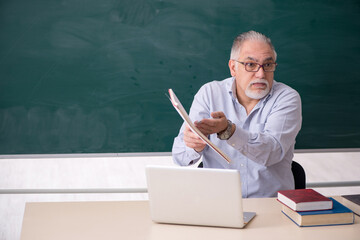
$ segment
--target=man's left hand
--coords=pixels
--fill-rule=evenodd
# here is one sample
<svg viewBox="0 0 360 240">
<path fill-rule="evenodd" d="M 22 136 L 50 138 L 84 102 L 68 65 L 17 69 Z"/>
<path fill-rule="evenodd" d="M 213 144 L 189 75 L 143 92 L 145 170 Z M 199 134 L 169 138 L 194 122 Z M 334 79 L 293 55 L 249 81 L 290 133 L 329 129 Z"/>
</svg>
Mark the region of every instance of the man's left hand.
<svg viewBox="0 0 360 240">
<path fill-rule="evenodd" d="M 223 131 L 227 128 L 228 124 L 227 119 L 224 113 L 220 111 L 218 112 L 212 112 L 211 115 L 212 119 L 202 119 L 201 121 L 197 121 L 194 123 L 197 128 L 205 135 L 209 135 L 214 133 L 218 133 Z"/>
</svg>

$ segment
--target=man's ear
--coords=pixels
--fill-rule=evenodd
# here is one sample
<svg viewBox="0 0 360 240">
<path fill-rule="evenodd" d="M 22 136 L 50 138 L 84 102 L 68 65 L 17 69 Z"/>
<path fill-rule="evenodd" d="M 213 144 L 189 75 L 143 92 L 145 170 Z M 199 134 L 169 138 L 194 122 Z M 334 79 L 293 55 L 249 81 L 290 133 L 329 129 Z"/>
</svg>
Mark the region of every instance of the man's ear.
<svg viewBox="0 0 360 240">
<path fill-rule="evenodd" d="M 235 61 L 231 60 L 230 59 L 228 64 L 230 72 L 232 77 L 234 77 L 236 72 L 235 69 Z"/>
</svg>

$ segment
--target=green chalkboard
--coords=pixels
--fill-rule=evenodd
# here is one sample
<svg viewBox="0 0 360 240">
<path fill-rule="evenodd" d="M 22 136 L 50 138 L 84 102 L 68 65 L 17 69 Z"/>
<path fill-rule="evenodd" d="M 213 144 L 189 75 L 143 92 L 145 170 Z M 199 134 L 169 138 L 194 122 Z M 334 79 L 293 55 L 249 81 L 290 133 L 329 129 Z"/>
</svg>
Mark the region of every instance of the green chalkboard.
<svg viewBox="0 0 360 240">
<path fill-rule="evenodd" d="M 233 38 L 240 32 L 251 30 L 262 32 L 271 37 L 277 50 L 279 66 L 274 78 L 298 90 L 303 101 L 303 127 L 297 139 L 296 149 L 323 148 L 360 148 L 360 76 L 359 71 L 360 41 L 360 4 L 358 0 L 350 1 L 310 0 L 301 1 L 263 0 L 246 1 L 238 0 L 27 0 L 1 0 L 0 5 L 0 154 L 67 153 L 161 152 L 168 152 L 182 122 L 165 95 L 168 88 L 173 88 L 188 110 L 193 97 L 201 85 L 212 80 L 220 80 L 230 76 L 227 64 Z"/>
</svg>

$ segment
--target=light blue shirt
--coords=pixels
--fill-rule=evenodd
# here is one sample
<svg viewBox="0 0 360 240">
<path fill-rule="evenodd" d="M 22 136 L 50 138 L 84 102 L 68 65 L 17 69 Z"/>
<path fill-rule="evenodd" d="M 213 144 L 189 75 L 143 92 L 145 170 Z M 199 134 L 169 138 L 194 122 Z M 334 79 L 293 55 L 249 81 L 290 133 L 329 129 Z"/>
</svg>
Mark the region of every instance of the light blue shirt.
<svg viewBox="0 0 360 240">
<path fill-rule="evenodd" d="M 199 121 L 205 118 L 211 118 L 210 113 L 216 111 L 223 111 L 227 118 L 236 124 L 236 130 L 229 140 L 219 140 L 216 134 L 211 134 L 209 139 L 224 152 L 228 155 L 232 161 L 230 165 L 208 146 L 200 153 L 186 146 L 183 140 L 184 123 L 181 128 L 179 134 L 174 140 L 172 152 L 173 158 L 176 164 L 183 166 L 194 164 L 202 157 L 204 167 L 215 168 L 236 169 L 240 171 L 242 184 L 242 193 L 244 198 L 257 197 L 275 197 L 278 190 L 294 189 L 294 181 L 291 169 L 291 165 L 294 151 L 295 139 L 301 127 L 302 120 L 301 109 L 301 100 L 299 95 L 295 90 L 284 84 L 274 81 L 269 94 L 259 101 L 248 116 L 245 109 L 236 99 L 236 85 L 233 77 L 220 81 L 214 81 L 203 85 L 195 96 L 189 114 L 192 121 Z"/>
</svg>

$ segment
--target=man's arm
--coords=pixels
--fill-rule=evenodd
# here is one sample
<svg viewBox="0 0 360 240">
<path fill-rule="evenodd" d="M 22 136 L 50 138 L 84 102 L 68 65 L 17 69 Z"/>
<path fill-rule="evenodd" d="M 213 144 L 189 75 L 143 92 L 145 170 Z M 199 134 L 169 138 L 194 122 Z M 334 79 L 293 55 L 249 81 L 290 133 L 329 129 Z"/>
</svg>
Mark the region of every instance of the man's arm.
<svg viewBox="0 0 360 240">
<path fill-rule="evenodd" d="M 179 165 L 184 166 L 191 165 L 195 163 L 200 159 L 202 155 L 202 151 L 206 150 L 208 147 L 196 134 L 191 131 L 185 123 L 183 123 L 178 135 L 174 140 L 172 150 L 172 154 L 174 162 Z M 190 109 L 189 116 L 194 122 L 196 125 L 196 120 L 207 118 L 211 115 L 208 108 L 206 99 L 204 99 L 203 86 L 199 91 L 194 97 L 194 100 L 192 104 Z M 199 130 L 207 136 L 206 132 Z"/>
<path fill-rule="evenodd" d="M 295 143 L 295 139 L 301 127 L 301 123 L 302 119 L 301 114 L 301 98 L 295 90 L 283 95 L 273 108 L 264 125 L 263 130 L 258 132 L 245 130 L 239 127 L 233 126 L 231 136 L 227 141 L 228 144 L 250 159 L 264 166 L 269 166 L 277 163 L 281 161 L 290 148 Z M 214 112 L 210 115 L 214 118 L 204 119 L 195 123 L 195 126 L 201 130 L 204 134 L 208 135 L 221 132 L 227 125 L 227 119 L 223 112 Z"/>
<path fill-rule="evenodd" d="M 251 132 L 237 127 L 233 135 L 227 142 L 231 146 L 239 151 L 248 158 L 264 166 L 270 166 L 279 162 L 283 159 L 285 155 L 293 145 L 296 137 L 301 128 L 302 119 L 301 108 L 301 100 L 299 95 L 296 91 L 292 91 L 282 96 L 280 101 L 275 104 L 270 114 L 267 118 L 262 131 L 258 132 Z"/>
<path fill-rule="evenodd" d="M 206 143 L 190 130 L 190 128 L 184 123 L 182 127 L 178 136 L 174 140 L 172 151 L 172 155 L 174 160 L 176 164 L 183 166 L 191 165 L 197 162 L 200 158 L 202 154 L 201 152 L 207 147 Z"/>
<path fill-rule="evenodd" d="M 206 143 L 198 136 L 194 133 L 192 131 L 187 124 L 186 126 L 185 124 L 184 135 L 183 139 L 186 146 L 193 149 L 197 152 L 202 152 L 205 147 L 206 147 Z"/>
</svg>

